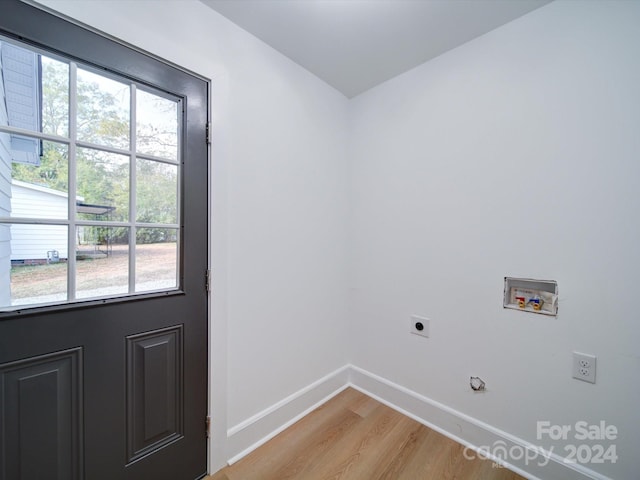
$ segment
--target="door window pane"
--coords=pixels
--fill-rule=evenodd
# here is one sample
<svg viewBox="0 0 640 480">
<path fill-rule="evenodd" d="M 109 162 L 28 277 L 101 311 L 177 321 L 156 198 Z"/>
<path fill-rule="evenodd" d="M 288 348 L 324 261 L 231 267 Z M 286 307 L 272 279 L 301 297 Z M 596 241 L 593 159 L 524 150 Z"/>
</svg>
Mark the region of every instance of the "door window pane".
<svg viewBox="0 0 640 480">
<path fill-rule="evenodd" d="M 170 224 L 177 223 L 178 187 L 178 166 L 155 161 L 138 159 L 137 164 L 137 181 L 136 188 L 137 222 L 146 223 L 161 223 Z"/>
<path fill-rule="evenodd" d="M 136 292 L 173 288 L 177 288 L 178 242 L 178 230 L 162 228 L 138 228 L 136 238 Z"/>
<path fill-rule="evenodd" d="M 54 219 L 68 219 L 68 146 L 44 140 L 42 149 L 43 154 L 38 160 L 38 164 L 28 164 L 16 162 L 12 162 L 10 191 L 11 205 L 11 217 Z"/>
<path fill-rule="evenodd" d="M 82 69 L 78 69 L 77 99 L 78 109 L 77 119 L 78 129 L 77 135 L 79 140 L 96 144 L 109 146 L 124 149 L 129 149 L 130 130 L 129 126 L 130 108 L 130 86 Z"/>
<path fill-rule="evenodd" d="M 0 294 L 0 307 L 60 302 L 67 300 L 67 263 L 68 257 L 67 226 L 54 225 L 19 224 L 0 224 L 0 277 L 4 285 L 10 285 L 9 289 L 3 288 Z M 6 273 L 10 271 L 10 278 L 6 278 Z"/>
<path fill-rule="evenodd" d="M 156 94 L 149 88 L 107 72 L 103 73 L 55 54 L 48 55 L 21 42 L 0 38 L 0 309 L 15 310 L 24 306 L 62 303 L 179 288 L 180 186 L 181 107 L 178 99 Z M 132 125 L 137 140 L 131 145 Z M 130 103 L 136 98 L 135 109 Z"/>
<path fill-rule="evenodd" d="M 177 160 L 178 156 L 178 103 L 138 89 L 137 94 L 137 125 L 137 150 L 141 153 L 173 160 Z"/>
<path fill-rule="evenodd" d="M 106 221 L 112 220 L 119 221 L 129 221 L 129 172 L 130 157 L 122 155 L 86 148 L 78 148 L 77 155 L 77 211 L 79 219 Z"/>
<path fill-rule="evenodd" d="M 0 97 L 4 105 L 0 110 L 0 123 L 12 127 L 66 137 L 68 136 L 69 88 L 69 65 L 38 53 L 26 47 L 0 37 Z M 34 138 L 12 133 L 7 144 L 14 161 L 26 164 L 37 164 L 42 152 L 41 142 Z"/>
<path fill-rule="evenodd" d="M 113 228 L 97 225 L 84 225 L 77 227 L 76 236 L 76 298 L 89 298 L 109 296 L 128 293 L 129 285 L 129 267 L 128 228 Z"/>
<path fill-rule="evenodd" d="M 41 56 L 42 78 L 42 130 L 44 133 L 66 137 L 68 137 L 69 87 L 69 65 L 45 56 Z"/>
</svg>

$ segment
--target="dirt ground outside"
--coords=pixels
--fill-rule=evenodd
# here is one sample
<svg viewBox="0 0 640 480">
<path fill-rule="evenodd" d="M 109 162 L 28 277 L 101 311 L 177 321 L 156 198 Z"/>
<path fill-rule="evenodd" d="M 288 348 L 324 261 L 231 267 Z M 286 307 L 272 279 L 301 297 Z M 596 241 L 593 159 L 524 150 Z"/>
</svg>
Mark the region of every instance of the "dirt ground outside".
<svg viewBox="0 0 640 480">
<path fill-rule="evenodd" d="M 108 256 L 100 258 L 77 260 L 76 265 L 77 274 L 76 279 L 77 298 L 87 298 L 128 293 L 128 274 L 129 270 L 128 245 L 114 245 L 111 252 Z M 12 303 L 16 304 L 39 303 L 66 299 L 67 281 L 67 262 L 51 264 L 20 266 L 13 266 L 11 270 L 11 289 Z M 136 291 L 146 291 L 176 287 L 177 269 L 177 243 L 158 243 L 136 246 Z"/>
</svg>

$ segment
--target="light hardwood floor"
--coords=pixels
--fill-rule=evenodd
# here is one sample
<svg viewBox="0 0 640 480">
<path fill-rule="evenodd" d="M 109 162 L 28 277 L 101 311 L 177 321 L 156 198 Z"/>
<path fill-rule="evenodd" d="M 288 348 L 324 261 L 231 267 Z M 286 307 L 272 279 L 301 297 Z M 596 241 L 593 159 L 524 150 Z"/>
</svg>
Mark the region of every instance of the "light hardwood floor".
<svg viewBox="0 0 640 480">
<path fill-rule="evenodd" d="M 491 461 L 465 459 L 463 446 L 353 389 L 349 388 L 238 462 L 205 479 L 210 480 L 445 480 L 525 480 L 521 477 L 505 468 L 496 467 Z"/>
</svg>

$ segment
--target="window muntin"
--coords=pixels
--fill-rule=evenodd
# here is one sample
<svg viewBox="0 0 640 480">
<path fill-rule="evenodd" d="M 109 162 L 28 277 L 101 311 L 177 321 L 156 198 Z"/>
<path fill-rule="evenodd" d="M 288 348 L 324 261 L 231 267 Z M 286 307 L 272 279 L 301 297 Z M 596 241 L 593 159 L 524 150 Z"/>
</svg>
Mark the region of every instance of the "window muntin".
<svg viewBox="0 0 640 480">
<path fill-rule="evenodd" d="M 16 110 L 15 102 L 7 108 L 6 91 L 14 87 L 3 80 L 12 68 L 0 62 L 0 211 L 0 310 L 11 310 L 31 305 L 56 304 L 95 298 L 118 297 L 144 292 L 175 290 L 180 287 L 180 165 L 181 100 L 108 73 L 37 50 L 18 42 L 0 37 L 0 54 L 6 50 L 30 61 L 32 75 L 21 79 L 32 86 L 26 97 L 35 96 L 35 114 L 33 104 L 24 108 L 30 122 L 13 122 L 5 112 Z M 27 287 L 29 275 L 38 281 Z M 21 186 L 22 197 L 13 195 Z"/>
</svg>

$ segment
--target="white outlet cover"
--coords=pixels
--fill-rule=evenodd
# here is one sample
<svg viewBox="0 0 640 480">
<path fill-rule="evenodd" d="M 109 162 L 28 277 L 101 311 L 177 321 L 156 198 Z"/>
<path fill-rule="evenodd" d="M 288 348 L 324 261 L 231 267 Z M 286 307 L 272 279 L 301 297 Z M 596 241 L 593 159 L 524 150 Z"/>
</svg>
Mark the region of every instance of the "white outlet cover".
<svg viewBox="0 0 640 480">
<path fill-rule="evenodd" d="M 573 378 L 591 383 L 595 383 L 597 358 L 593 355 L 577 352 L 573 352 L 573 363 L 572 374 Z"/>
<path fill-rule="evenodd" d="M 410 315 L 410 333 L 428 338 L 430 329 L 430 319 L 428 318 L 416 315 Z M 419 325 L 422 325 L 422 329 L 419 328 Z"/>
</svg>

